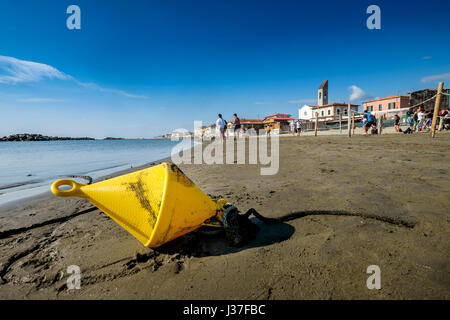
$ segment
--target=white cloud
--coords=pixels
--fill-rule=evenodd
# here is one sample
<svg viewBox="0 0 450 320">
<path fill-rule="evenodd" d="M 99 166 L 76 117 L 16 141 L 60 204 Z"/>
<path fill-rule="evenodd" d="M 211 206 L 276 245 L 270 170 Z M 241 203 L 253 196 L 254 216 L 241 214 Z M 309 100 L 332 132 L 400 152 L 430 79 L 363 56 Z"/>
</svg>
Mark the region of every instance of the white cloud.
<svg viewBox="0 0 450 320">
<path fill-rule="evenodd" d="M 20 99 L 17 99 L 18 102 L 29 103 L 47 102 L 63 102 L 64 100 L 49 98 L 24 98 Z"/>
<path fill-rule="evenodd" d="M 49 65 L 28 61 L 20 60 L 14 57 L 0 56 L 0 84 L 14 85 L 21 83 L 38 82 L 47 79 L 56 79 L 68 81 L 73 81 L 77 84 L 84 87 L 94 89 L 99 91 L 112 93 L 131 98 L 136 98 L 145 99 L 149 97 L 148 96 L 131 94 L 121 90 L 104 88 L 94 83 L 84 83 L 77 80 L 71 76 L 62 72 L 55 68 Z"/>
<path fill-rule="evenodd" d="M 85 83 L 75 80 L 75 82 L 79 85 L 84 87 L 89 88 L 103 92 L 107 92 L 121 95 L 126 97 L 133 98 L 143 99 L 147 99 L 148 97 L 143 95 L 139 95 L 131 94 L 121 90 L 115 89 L 110 89 L 104 88 L 94 83 Z"/>
<path fill-rule="evenodd" d="M 349 87 L 350 92 L 351 91 L 349 99 L 351 101 L 356 101 L 364 99 L 367 99 L 372 97 L 373 96 L 367 93 L 363 90 L 355 85 L 353 85 Z"/>
<path fill-rule="evenodd" d="M 0 83 L 9 84 L 14 84 L 28 82 L 36 82 L 46 78 L 51 79 L 69 80 L 71 77 L 48 65 L 39 63 L 21 60 L 12 57 L 0 56 L 0 70 L 4 72 L 4 74 L 0 74 Z"/>
<path fill-rule="evenodd" d="M 293 104 L 314 103 L 318 101 L 315 99 L 300 99 L 298 100 L 292 100 L 288 101 L 289 104 Z"/>
<path fill-rule="evenodd" d="M 450 79 L 450 73 L 442 73 L 444 74 L 433 75 L 425 77 L 424 76 L 421 80 L 422 83 L 432 82 L 438 80 L 445 80 Z"/>
<path fill-rule="evenodd" d="M 268 105 L 273 103 L 271 102 L 255 102 L 252 104 L 259 105 Z"/>
<path fill-rule="evenodd" d="M 431 56 L 423 56 L 422 59 L 424 60 L 428 60 L 432 58 Z"/>
</svg>

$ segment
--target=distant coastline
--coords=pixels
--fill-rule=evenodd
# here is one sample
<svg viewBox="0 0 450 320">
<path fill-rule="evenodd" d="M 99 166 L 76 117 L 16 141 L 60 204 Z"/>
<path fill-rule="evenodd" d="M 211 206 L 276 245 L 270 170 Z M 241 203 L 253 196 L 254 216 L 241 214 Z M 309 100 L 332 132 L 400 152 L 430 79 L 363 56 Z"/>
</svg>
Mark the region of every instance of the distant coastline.
<svg viewBox="0 0 450 320">
<path fill-rule="evenodd" d="M 86 137 L 65 137 L 49 136 L 45 136 L 41 134 L 31 134 L 25 133 L 23 134 L 13 134 L 8 136 L 4 136 L 2 139 L 1 137 L 0 141 L 6 142 L 4 141 L 47 141 L 66 140 L 95 140 L 94 138 Z"/>
<path fill-rule="evenodd" d="M 165 134 L 158 136 L 157 136 L 152 139 L 175 139 L 188 138 L 192 138 L 194 137 L 194 133 L 186 130 L 187 131 L 174 131 L 171 133 Z"/>
<path fill-rule="evenodd" d="M 79 140 L 152 140 L 165 139 L 170 140 L 173 138 L 184 138 L 188 137 L 192 138 L 194 134 L 191 132 L 172 132 L 174 133 L 165 134 L 151 138 L 133 138 L 111 137 L 107 137 L 98 139 L 90 137 L 70 137 L 48 136 L 40 134 L 31 134 L 27 133 L 17 134 L 13 134 L 6 136 L 0 138 L 0 142 L 7 142 L 30 141 L 56 141 Z"/>
</svg>

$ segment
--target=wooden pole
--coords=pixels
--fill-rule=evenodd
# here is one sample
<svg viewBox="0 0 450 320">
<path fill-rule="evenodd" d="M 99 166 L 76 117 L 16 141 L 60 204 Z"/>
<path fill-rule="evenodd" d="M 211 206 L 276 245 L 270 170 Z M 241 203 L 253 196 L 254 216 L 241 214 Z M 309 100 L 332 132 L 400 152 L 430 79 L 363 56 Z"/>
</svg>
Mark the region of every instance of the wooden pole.
<svg viewBox="0 0 450 320">
<path fill-rule="evenodd" d="M 348 135 L 350 138 L 352 134 L 351 133 L 351 114 L 352 114 L 351 110 L 351 106 L 352 105 L 348 104 L 347 117 L 348 115 Z"/>
<path fill-rule="evenodd" d="M 377 119 L 377 127 L 378 135 L 381 135 L 382 131 L 382 128 L 383 116 L 384 115 L 380 114 Z"/>
<path fill-rule="evenodd" d="M 352 118 L 352 134 L 354 137 L 355 131 L 355 116 L 353 113 Z"/>
<path fill-rule="evenodd" d="M 315 136 L 317 136 L 318 132 L 317 134 L 318 128 L 318 113 L 316 113 L 315 116 L 316 116 L 315 119 Z"/>
<path fill-rule="evenodd" d="M 437 94 L 435 102 L 435 106 L 433 116 L 431 130 L 431 137 L 434 138 L 435 136 L 436 125 L 437 117 L 439 110 L 442 92 L 443 86 L 444 86 L 444 82 L 440 82 L 439 85 Z"/>
</svg>

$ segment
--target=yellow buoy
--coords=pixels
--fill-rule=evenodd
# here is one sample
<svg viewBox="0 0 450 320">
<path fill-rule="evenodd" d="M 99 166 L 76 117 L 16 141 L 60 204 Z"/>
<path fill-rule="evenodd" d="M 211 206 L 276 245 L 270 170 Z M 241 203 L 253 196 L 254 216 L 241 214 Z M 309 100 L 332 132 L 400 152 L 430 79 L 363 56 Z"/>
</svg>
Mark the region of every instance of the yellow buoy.
<svg viewBox="0 0 450 320">
<path fill-rule="evenodd" d="M 95 183 L 90 185 L 80 184 L 72 180 L 65 179 L 54 182 L 50 189 L 54 195 L 64 197 L 73 196 L 87 199 L 129 232 L 147 247 L 158 247 L 165 243 L 190 232 L 202 226 L 203 222 L 217 215 L 221 217 L 223 210 L 222 204 L 226 202 L 222 199 L 218 201 L 211 199 L 204 193 L 175 165 L 166 162 L 156 166 Z M 61 190 L 60 186 L 70 186 L 71 190 Z"/>
</svg>

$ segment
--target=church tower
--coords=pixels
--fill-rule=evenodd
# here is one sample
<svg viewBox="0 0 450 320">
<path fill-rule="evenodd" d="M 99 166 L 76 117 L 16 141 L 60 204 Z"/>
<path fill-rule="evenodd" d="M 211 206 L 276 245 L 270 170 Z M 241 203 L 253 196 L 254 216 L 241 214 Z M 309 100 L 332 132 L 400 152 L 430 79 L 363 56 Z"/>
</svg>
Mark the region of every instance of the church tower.
<svg viewBox="0 0 450 320">
<path fill-rule="evenodd" d="M 328 104 L 328 80 L 324 80 L 320 86 L 318 90 L 318 106 L 322 106 Z"/>
</svg>

